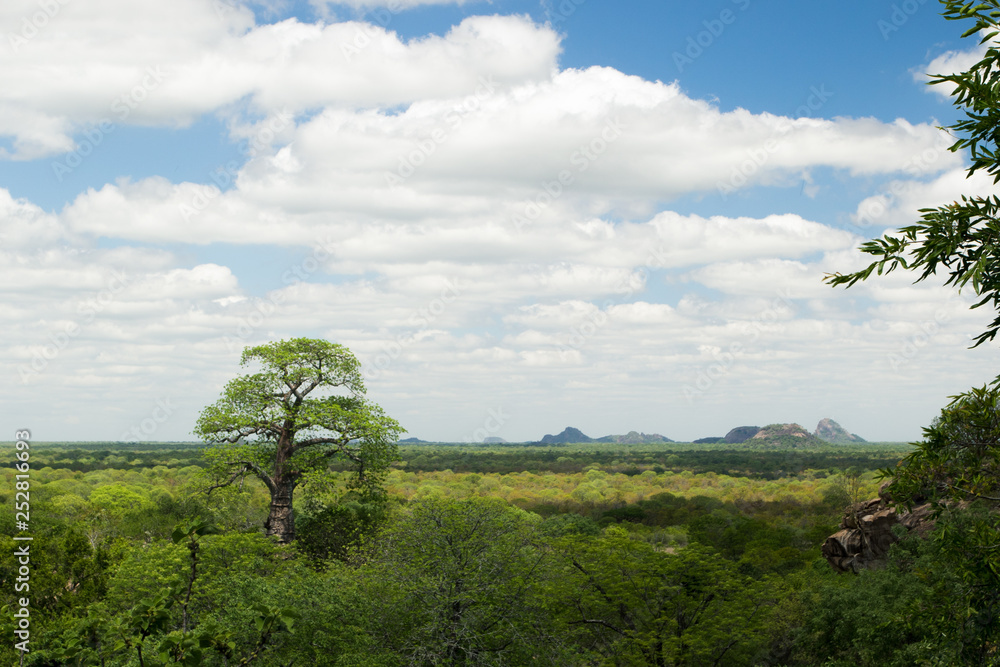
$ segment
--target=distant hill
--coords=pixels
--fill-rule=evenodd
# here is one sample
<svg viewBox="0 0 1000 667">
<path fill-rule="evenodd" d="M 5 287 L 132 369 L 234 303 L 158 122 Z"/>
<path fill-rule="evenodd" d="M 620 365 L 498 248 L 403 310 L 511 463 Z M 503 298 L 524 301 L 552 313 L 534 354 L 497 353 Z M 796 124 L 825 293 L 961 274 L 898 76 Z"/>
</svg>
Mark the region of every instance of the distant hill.
<svg viewBox="0 0 1000 667">
<path fill-rule="evenodd" d="M 713 444 L 721 442 L 725 442 L 725 437 L 705 437 L 693 441 L 694 444 Z"/>
<path fill-rule="evenodd" d="M 826 443 L 814 436 L 797 424 L 774 424 L 763 427 L 751 438 L 745 443 L 756 447 L 775 448 L 791 448 L 820 446 Z"/>
<path fill-rule="evenodd" d="M 428 444 L 428 441 L 424 441 L 419 439 L 415 437 L 412 437 L 401 440 L 398 440 L 399 444 Z"/>
<path fill-rule="evenodd" d="M 735 444 L 742 443 L 751 438 L 755 437 L 757 433 L 761 430 L 760 427 L 754 426 L 741 426 L 731 429 L 723 439 L 727 443 Z"/>
<path fill-rule="evenodd" d="M 599 438 L 591 438 L 578 429 L 571 427 L 567 427 L 560 433 L 556 435 L 546 434 L 539 443 L 545 444 L 589 443 L 593 442 L 623 444 L 636 444 L 669 443 L 674 441 L 659 434 L 648 434 L 632 431 L 624 435 L 610 435 Z"/>
<path fill-rule="evenodd" d="M 824 418 L 818 424 L 814 432 L 814 436 L 827 442 L 838 444 L 866 442 L 867 441 L 857 435 L 849 432 L 832 419 Z"/>
<path fill-rule="evenodd" d="M 546 434 L 540 442 L 544 444 L 588 443 L 596 440 L 584 434 L 579 430 L 573 427 L 567 427 L 560 433 L 556 435 Z"/>
<path fill-rule="evenodd" d="M 489 436 L 482 441 L 487 444 L 504 444 L 508 442 L 502 438 L 494 436 Z"/>
<path fill-rule="evenodd" d="M 627 434 L 623 435 L 609 435 L 597 439 L 597 442 L 602 442 L 622 444 L 640 444 L 663 443 L 669 443 L 674 441 L 659 434 L 648 434 L 631 431 Z"/>
</svg>

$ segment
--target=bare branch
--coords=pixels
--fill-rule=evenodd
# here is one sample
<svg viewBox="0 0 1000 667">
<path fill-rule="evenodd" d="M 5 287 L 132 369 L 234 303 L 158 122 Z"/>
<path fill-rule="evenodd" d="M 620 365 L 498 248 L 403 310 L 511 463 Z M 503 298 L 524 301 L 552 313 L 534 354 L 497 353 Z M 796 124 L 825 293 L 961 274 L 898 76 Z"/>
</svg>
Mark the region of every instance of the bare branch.
<svg viewBox="0 0 1000 667">
<path fill-rule="evenodd" d="M 227 464 L 241 467 L 226 481 L 213 485 L 204 491 L 207 494 L 213 490 L 229 486 L 238 479 L 244 477 L 251 472 L 262 480 L 273 494 L 275 487 L 274 482 L 270 475 L 257 464 L 251 461 L 232 461 Z"/>
<path fill-rule="evenodd" d="M 243 466 L 233 474 L 229 480 L 210 486 L 204 492 L 209 495 L 213 490 L 229 486 L 236 481 L 237 478 L 244 477 L 249 470 L 247 466 Z"/>
</svg>

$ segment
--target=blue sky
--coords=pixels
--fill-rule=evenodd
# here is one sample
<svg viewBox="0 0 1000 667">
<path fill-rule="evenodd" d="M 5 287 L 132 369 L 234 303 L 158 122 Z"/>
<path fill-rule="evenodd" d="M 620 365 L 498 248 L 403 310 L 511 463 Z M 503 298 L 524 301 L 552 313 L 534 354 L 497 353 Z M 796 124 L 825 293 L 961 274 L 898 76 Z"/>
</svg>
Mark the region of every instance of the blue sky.
<svg viewBox="0 0 1000 667">
<path fill-rule="evenodd" d="M 989 380 L 994 348 L 965 349 L 990 316 L 968 308 L 969 297 L 898 275 L 844 292 L 822 285 L 823 274 L 862 267 L 857 244 L 916 218 L 917 209 L 993 188 L 981 179 L 965 180 L 963 157 L 949 153 L 938 127 L 958 118 L 946 92 L 928 89 L 921 72 L 958 70 L 972 62 L 978 48 L 928 0 L 826 4 L 732 0 L 665 2 L 534 1 L 354 0 L 350 3 L 215 0 L 58 2 L 13 0 L 0 9 L 3 39 L 0 96 L 0 246 L 7 274 L 0 300 L 7 319 L 5 404 L 12 428 L 33 428 L 37 439 L 188 440 L 196 415 L 236 372 L 242 347 L 292 336 L 324 337 L 350 346 L 366 369 L 369 393 L 415 436 L 429 440 L 535 439 L 571 424 L 594 436 L 640 430 L 683 440 L 723 434 L 735 425 L 798 422 L 810 429 L 825 416 L 872 440 L 916 439 L 950 395 Z"/>
</svg>

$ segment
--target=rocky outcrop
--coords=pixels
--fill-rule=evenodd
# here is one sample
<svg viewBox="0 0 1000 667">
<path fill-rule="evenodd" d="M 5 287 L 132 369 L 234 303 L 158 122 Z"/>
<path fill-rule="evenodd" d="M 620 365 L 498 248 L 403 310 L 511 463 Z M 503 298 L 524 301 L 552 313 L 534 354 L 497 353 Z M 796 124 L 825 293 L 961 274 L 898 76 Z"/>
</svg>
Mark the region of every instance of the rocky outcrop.
<svg viewBox="0 0 1000 667">
<path fill-rule="evenodd" d="M 760 427 L 754 426 L 742 426 L 731 429 L 724 438 L 724 442 L 732 444 L 737 444 L 742 443 L 756 435 L 760 431 Z"/>
<path fill-rule="evenodd" d="M 837 444 L 856 443 L 867 442 L 858 435 L 849 432 L 832 419 L 824 418 L 818 424 L 814 433 L 814 436 L 824 441 Z"/>
<path fill-rule="evenodd" d="M 721 442 L 725 442 L 725 437 L 705 437 L 693 441 L 694 444 L 713 444 Z"/>
<path fill-rule="evenodd" d="M 760 429 L 746 444 L 767 449 L 789 449 L 811 447 L 821 447 L 826 444 L 815 437 L 795 422 L 786 424 L 771 424 Z"/>
<path fill-rule="evenodd" d="M 573 427 L 567 427 L 560 433 L 556 435 L 547 434 L 541 439 L 540 444 L 563 444 L 596 442 L 622 444 L 638 444 L 669 443 L 674 441 L 659 434 L 648 434 L 631 431 L 624 435 L 610 435 L 595 439 L 590 437 Z"/>
<path fill-rule="evenodd" d="M 567 427 L 560 433 L 556 435 L 552 435 L 548 434 L 543 437 L 541 441 L 542 444 L 554 444 L 585 443 L 592 442 L 595 440 L 587 436 L 577 429 L 573 427 Z"/>
<path fill-rule="evenodd" d="M 923 537 L 933 526 L 930 503 L 918 505 L 908 512 L 889 506 L 886 498 L 880 497 L 854 504 L 846 513 L 840 525 L 841 530 L 827 538 L 821 548 L 822 554 L 834 570 L 841 572 L 855 572 L 884 563 L 892 544 L 899 539 L 892 529 L 898 525 Z"/>
<path fill-rule="evenodd" d="M 811 436 L 806 430 L 796 423 L 791 423 L 787 424 L 772 424 L 760 429 L 754 434 L 753 439 L 761 439 L 788 436 L 805 439 L 811 438 Z"/>
</svg>

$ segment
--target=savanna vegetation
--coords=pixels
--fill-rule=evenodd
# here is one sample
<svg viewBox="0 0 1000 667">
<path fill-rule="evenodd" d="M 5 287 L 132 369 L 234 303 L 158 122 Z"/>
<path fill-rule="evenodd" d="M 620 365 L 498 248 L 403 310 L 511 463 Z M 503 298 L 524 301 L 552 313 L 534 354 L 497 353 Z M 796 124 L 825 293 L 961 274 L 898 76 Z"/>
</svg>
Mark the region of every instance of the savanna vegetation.
<svg viewBox="0 0 1000 667">
<path fill-rule="evenodd" d="M 18 653 L 10 640 L 0 645 L 0 660 L 27 665 L 326 665 L 340 667 L 538 665 L 594 666 L 809 665 L 1000 665 L 1000 391 L 996 383 L 956 396 L 914 446 L 881 444 L 782 449 L 716 444 L 396 447 L 400 426 L 365 399 L 357 362 L 345 348 L 323 341 L 297 339 L 248 349 L 243 358 L 253 372 L 235 378 L 195 425 L 205 444 L 28 443 L 2 448 L 0 634 L 14 638 L 20 597 L 30 597 L 31 651 Z M 892 269 L 917 270 L 922 281 L 945 269 L 948 284 L 973 289 L 983 305 L 1000 306 L 1000 270 L 996 265 L 999 198 L 971 198 L 926 212 L 921 222 L 863 246 L 877 260 L 863 271 L 829 280 L 847 286 Z M 929 502 L 934 526 L 920 537 L 900 526 L 885 562 L 854 574 L 836 574 L 820 555 L 819 547 L 849 508 L 878 493 L 881 480 L 896 511 Z M 1000 177 L 996 156 L 1000 115 L 1000 52 L 991 48 L 968 72 L 936 79 L 953 85 L 966 118 L 950 128 L 959 136 L 953 150 L 970 149 L 973 166 Z M 976 3 L 945 0 L 945 18 L 964 21 L 987 42 L 997 34 L 1000 0 Z M 24 579 L 15 502 L 30 457 L 30 580 Z M 977 340 L 991 341 L 1000 326 L 998 319 Z"/>
<path fill-rule="evenodd" d="M 159 664 L 382 665 L 435 664 L 811 664 L 802 652 L 809 634 L 801 619 L 825 585 L 839 592 L 847 580 L 832 573 L 817 549 L 853 498 L 875 493 L 874 468 L 909 452 L 904 445 L 868 445 L 809 452 L 759 452 L 660 445 L 535 447 L 408 446 L 384 476 L 384 495 L 371 498 L 352 486 L 352 471 L 332 471 L 322 484 L 304 484 L 295 500 L 295 539 L 286 544 L 264 535 L 272 494 L 256 476 L 211 492 L 214 462 L 199 448 L 181 444 L 150 444 L 118 449 L 102 444 L 64 446 L 53 443 L 32 446 L 32 649 L 24 664 L 141 664 Z M 14 460 L 7 447 L 3 506 L 4 535 L 13 535 Z M 2 594 L 7 605 L 14 598 L 15 541 L 5 537 Z M 684 460 L 726 472 L 686 470 Z M 521 471 L 494 472 L 498 460 Z M 463 470 L 440 469 L 448 461 L 461 461 Z M 11 664 L 18 660 L 9 643 L 4 649 Z"/>
</svg>

